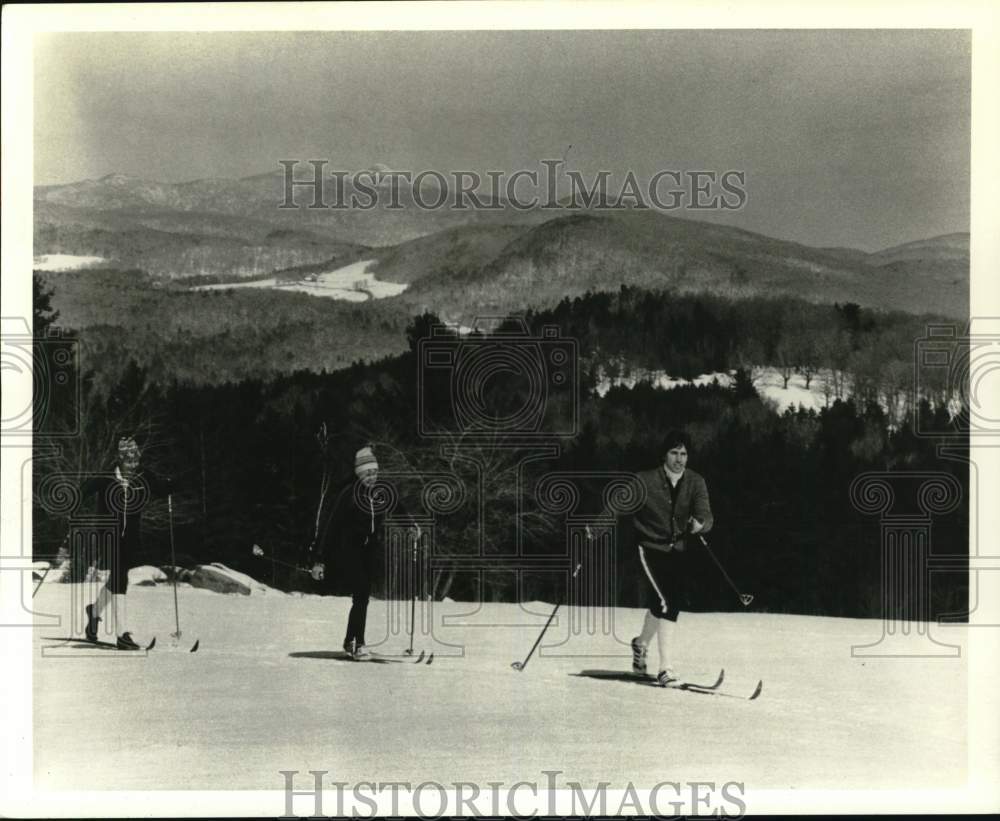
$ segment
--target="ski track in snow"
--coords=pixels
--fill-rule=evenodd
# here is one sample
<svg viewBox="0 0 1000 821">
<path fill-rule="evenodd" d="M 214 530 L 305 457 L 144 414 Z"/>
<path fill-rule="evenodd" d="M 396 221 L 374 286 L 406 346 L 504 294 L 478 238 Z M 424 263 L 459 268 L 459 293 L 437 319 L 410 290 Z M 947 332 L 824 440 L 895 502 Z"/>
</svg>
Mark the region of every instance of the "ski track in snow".
<svg viewBox="0 0 1000 821">
<path fill-rule="evenodd" d="M 34 766 L 36 786 L 52 789 L 282 789 L 280 770 L 328 769 L 331 781 L 544 781 L 543 770 L 561 770 L 561 779 L 651 786 L 659 781 L 742 781 L 751 789 L 826 788 L 926 788 L 956 786 L 964 780 L 967 730 L 965 652 L 961 659 L 852 659 L 850 645 L 876 642 L 883 628 L 879 621 L 747 613 L 682 615 L 674 668 L 695 681 L 726 668 L 725 690 L 747 695 L 763 677 L 763 696 L 751 702 L 575 677 L 582 669 L 630 669 L 629 638 L 637 631 L 642 611 L 620 607 L 613 612 L 618 641 L 585 631 L 595 612 L 564 607 L 524 673 L 511 670 L 510 662 L 523 659 L 546 618 L 549 605 L 532 606 L 530 615 L 514 604 L 486 604 L 472 616 L 469 603 L 435 604 L 435 621 L 448 611 L 466 616 L 435 630 L 440 642 L 417 634 L 413 647 L 437 653 L 433 666 L 357 664 L 322 656 L 340 649 L 350 599 L 307 596 L 227 596 L 191 588 L 180 589 L 182 639 L 172 652 L 173 600 L 170 586 L 132 588 L 129 597 L 130 628 L 140 642 L 158 635 L 157 648 L 144 658 L 83 648 L 84 657 L 40 655 L 48 636 L 68 635 L 71 600 L 81 601 L 81 586 L 44 583 L 33 605 L 37 612 L 60 614 L 63 626 L 34 629 Z M 397 632 L 376 649 L 395 655 L 407 647 L 409 604 L 371 601 L 368 640 L 385 635 L 391 609 Z M 934 628 L 937 640 L 964 644 L 965 628 Z M 564 642 L 575 619 L 583 632 Z M 202 641 L 198 654 L 185 652 L 197 637 Z"/>
</svg>

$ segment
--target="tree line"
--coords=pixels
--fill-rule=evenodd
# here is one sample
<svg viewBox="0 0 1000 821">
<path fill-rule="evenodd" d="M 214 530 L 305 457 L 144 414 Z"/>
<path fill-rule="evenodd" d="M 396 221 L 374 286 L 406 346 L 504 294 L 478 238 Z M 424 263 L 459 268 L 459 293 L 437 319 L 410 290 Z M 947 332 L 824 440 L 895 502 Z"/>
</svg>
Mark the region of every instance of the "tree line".
<svg viewBox="0 0 1000 821">
<path fill-rule="evenodd" d="M 535 421 L 569 433 L 551 441 L 548 453 L 538 456 L 507 430 L 485 437 L 455 415 L 455 373 L 428 371 L 421 359 L 438 317 L 428 313 L 410 319 L 404 352 L 324 373 L 306 371 L 208 384 L 172 378 L 131 357 L 113 369 L 92 361 L 81 377 L 80 435 L 64 443 L 56 457 L 40 450 L 35 465 L 35 551 L 40 557 L 58 549 L 69 522 L 40 501 L 41 483 L 60 472 L 110 469 L 118 436 L 127 431 L 139 438 L 149 470 L 173 478 L 175 536 L 181 564 L 220 561 L 285 589 L 311 589 L 311 579 L 286 568 L 264 565 L 250 553 L 254 543 L 294 565 L 313 538 L 322 477 L 350 482 L 353 454 L 362 444 L 374 443 L 384 471 L 401 477 L 398 488 L 410 510 L 426 509 L 428 476 L 438 477 L 435 493 L 453 498 L 435 513 L 435 551 L 442 562 L 426 592 L 439 598 L 507 600 L 558 596 L 552 575 L 538 572 L 519 590 L 507 565 L 471 574 L 446 561 L 475 549 L 500 558 L 519 543 L 526 555 L 550 553 L 565 540 L 565 522 L 532 495 L 543 477 L 554 472 L 577 475 L 580 511 L 594 511 L 601 503 L 601 481 L 586 474 L 644 470 L 656 463 L 659 440 L 669 427 L 686 427 L 692 438 L 691 466 L 707 478 L 717 522 L 710 541 L 718 557 L 765 611 L 846 616 L 881 616 L 879 523 L 854 508 L 847 492 L 854 477 L 867 470 L 945 470 L 968 492 L 968 470 L 937 458 L 935 441 L 915 434 L 911 417 L 890 418 L 877 391 L 854 375 L 841 396 L 821 410 L 777 410 L 759 395 L 737 356 L 748 344 L 761 345 L 765 361 L 797 327 L 844 340 L 849 364 L 875 348 L 892 338 L 901 358 L 907 333 L 920 333 L 920 318 L 862 311 L 855 306 L 813 306 L 786 300 L 728 300 L 622 289 L 616 294 L 591 294 L 524 317 L 530 336 L 556 325 L 559 339 L 575 339 L 581 366 L 574 381 L 548 388 Z M 712 385 L 661 390 L 643 384 L 596 393 L 596 364 L 614 357 L 683 375 L 735 368 L 744 375 L 731 387 Z M 539 398 L 523 373 L 500 369 L 473 398 L 484 419 L 510 419 Z M 733 597 L 704 552 L 690 552 L 690 609 L 729 609 Z M 639 604 L 640 575 L 626 519 L 619 532 L 616 596 L 621 605 Z M 967 510 L 961 509 L 934 522 L 934 548 L 945 553 L 965 553 L 968 534 Z M 935 574 L 932 593 L 935 612 L 962 611 L 967 596 L 967 573 Z M 165 503 L 159 499 L 148 513 L 145 563 L 166 564 L 169 547 Z M 942 430 L 949 424 L 946 405 L 930 394 L 917 399 L 917 409 Z M 446 336 L 443 342 L 471 352 L 483 338 Z M 35 309 L 52 318 L 44 290 Z M 513 341 L 522 325 L 510 323 Z"/>
</svg>

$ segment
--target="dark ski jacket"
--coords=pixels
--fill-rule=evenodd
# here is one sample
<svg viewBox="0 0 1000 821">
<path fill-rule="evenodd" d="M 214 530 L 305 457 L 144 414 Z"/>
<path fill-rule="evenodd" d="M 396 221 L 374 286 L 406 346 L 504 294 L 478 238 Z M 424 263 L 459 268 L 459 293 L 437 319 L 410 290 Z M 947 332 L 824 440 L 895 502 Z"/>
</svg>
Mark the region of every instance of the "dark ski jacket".
<svg viewBox="0 0 1000 821">
<path fill-rule="evenodd" d="M 324 506 L 326 510 L 321 519 L 321 525 L 316 544 L 310 552 L 310 561 L 321 561 L 329 565 L 336 564 L 338 560 L 360 552 L 379 553 L 383 538 L 386 512 L 391 512 L 394 516 L 409 515 L 401 500 L 397 500 L 391 511 L 387 510 L 384 497 L 380 502 L 379 495 L 388 492 L 383 481 L 370 490 L 357 479 L 351 479 L 338 490 Z"/>
<path fill-rule="evenodd" d="M 371 493 L 359 480 L 353 479 L 340 487 L 327 504 L 327 510 L 322 520 L 316 547 L 319 554 L 316 559 L 329 561 L 343 554 L 345 550 L 359 550 L 367 547 L 376 548 L 380 542 L 384 523 L 385 513 Z"/>
<path fill-rule="evenodd" d="M 85 499 L 96 495 L 95 513 L 99 517 L 115 520 L 120 549 L 124 552 L 134 551 L 141 547 L 142 534 L 141 519 L 143 511 L 147 508 L 152 498 L 165 494 L 169 489 L 170 481 L 139 470 L 129 481 L 127 490 L 114 472 L 90 475 L 84 478 L 80 485 L 81 498 Z"/>
<path fill-rule="evenodd" d="M 646 501 L 642 508 L 634 514 L 636 543 L 665 548 L 676 543 L 676 549 L 684 550 L 683 540 L 689 517 L 693 516 L 703 523 L 702 534 L 712 529 L 713 520 L 706 483 L 701 475 L 686 468 L 676 487 L 672 489 L 664 468 L 660 466 L 655 469 L 638 473 L 638 480 L 645 487 Z"/>
</svg>

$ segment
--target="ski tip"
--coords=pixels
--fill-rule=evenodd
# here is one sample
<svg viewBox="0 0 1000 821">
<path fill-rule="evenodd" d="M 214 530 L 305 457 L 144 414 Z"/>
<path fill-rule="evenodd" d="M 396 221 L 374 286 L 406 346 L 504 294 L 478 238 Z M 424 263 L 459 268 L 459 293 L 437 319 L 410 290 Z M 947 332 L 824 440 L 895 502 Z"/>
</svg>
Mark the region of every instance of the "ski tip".
<svg viewBox="0 0 1000 821">
<path fill-rule="evenodd" d="M 419 664 L 420 663 L 424 660 L 425 656 L 425 652 L 422 650 L 417 658 L 416 657 L 415 663 Z"/>
<path fill-rule="evenodd" d="M 193 653 L 197 651 L 200 645 L 200 639 L 194 643 L 194 644 L 188 652 Z"/>
<path fill-rule="evenodd" d="M 434 653 L 432 652 L 426 661 L 426 664 L 429 665 L 433 662 L 434 658 Z"/>
<path fill-rule="evenodd" d="M 748 700 L 753 700 L 759 697 L 762 691 L 763 683 L 760 679 L 756 688 L 753 693 Z"/>
<path fill-rule="evenodd" d="M 153 638 L 150 642 L 145 648 L 147 651 L 152 649 L 155 647 L 156 643 L 156 637 L 153 637 Z"/>
<path fill-rule="evenodd" d="M 724 668 L 720 670 L 720 671 L 717 679 L 712 686 L 712 689 L 718 688 L 723 682 L 725 674 Z"/>
</svg>

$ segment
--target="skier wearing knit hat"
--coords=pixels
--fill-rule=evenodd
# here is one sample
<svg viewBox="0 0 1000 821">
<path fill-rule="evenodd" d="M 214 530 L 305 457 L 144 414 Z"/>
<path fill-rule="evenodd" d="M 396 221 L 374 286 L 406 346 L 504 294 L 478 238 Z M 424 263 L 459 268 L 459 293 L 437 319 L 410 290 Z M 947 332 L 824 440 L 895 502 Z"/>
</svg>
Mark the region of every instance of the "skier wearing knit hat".
<svg viewBox="0 0 1000 821">
<path fill-rule="evenodd" d="M 129 436 L 118 440 L 117 458 L 113 473 L 87 477 L 81 484 L 81 497 L 96 495 L 97 515 L 115 520 L 115 537 L 108 563 L 109 576 L 93 604 L 88 604 L 85 609 L 86 622 L 85 635 L 89 641 L 98 641 L 98 627 L 109 605 L 113 605 L 113 617 L 118 650 L 139 650 L 139 646 L 133 639 L 128 627 L 126 605 L 129 566 L 141 548 L 142 532 L 142 513 L 153 495 L 158 495 L 169 489 L 169 479 L 155 477 L 140 469 L 141 451 L 135 439 Z"/>
<path fill-rule="evenodd" d="M 342 648 L 357 661 L 370 655 L 364 640 L 368 606 L 381 548 L 385 510 L 379 499 L 378 481 L 379 464 L 372 448 L 366 445 L 356 452 L 354 462 L 354 476 L 332 499 L 317 542 L 318 552 L 311 556 L 313 578 L 324 580 L 330 593 L 337 587 L 345 587 L 353 598 Z M 336 568 L 334 573 L 326 574 L 327 561 Z M 420 530 L 417 526 L 416 534 L 419 539 Z"/>
</svg>

